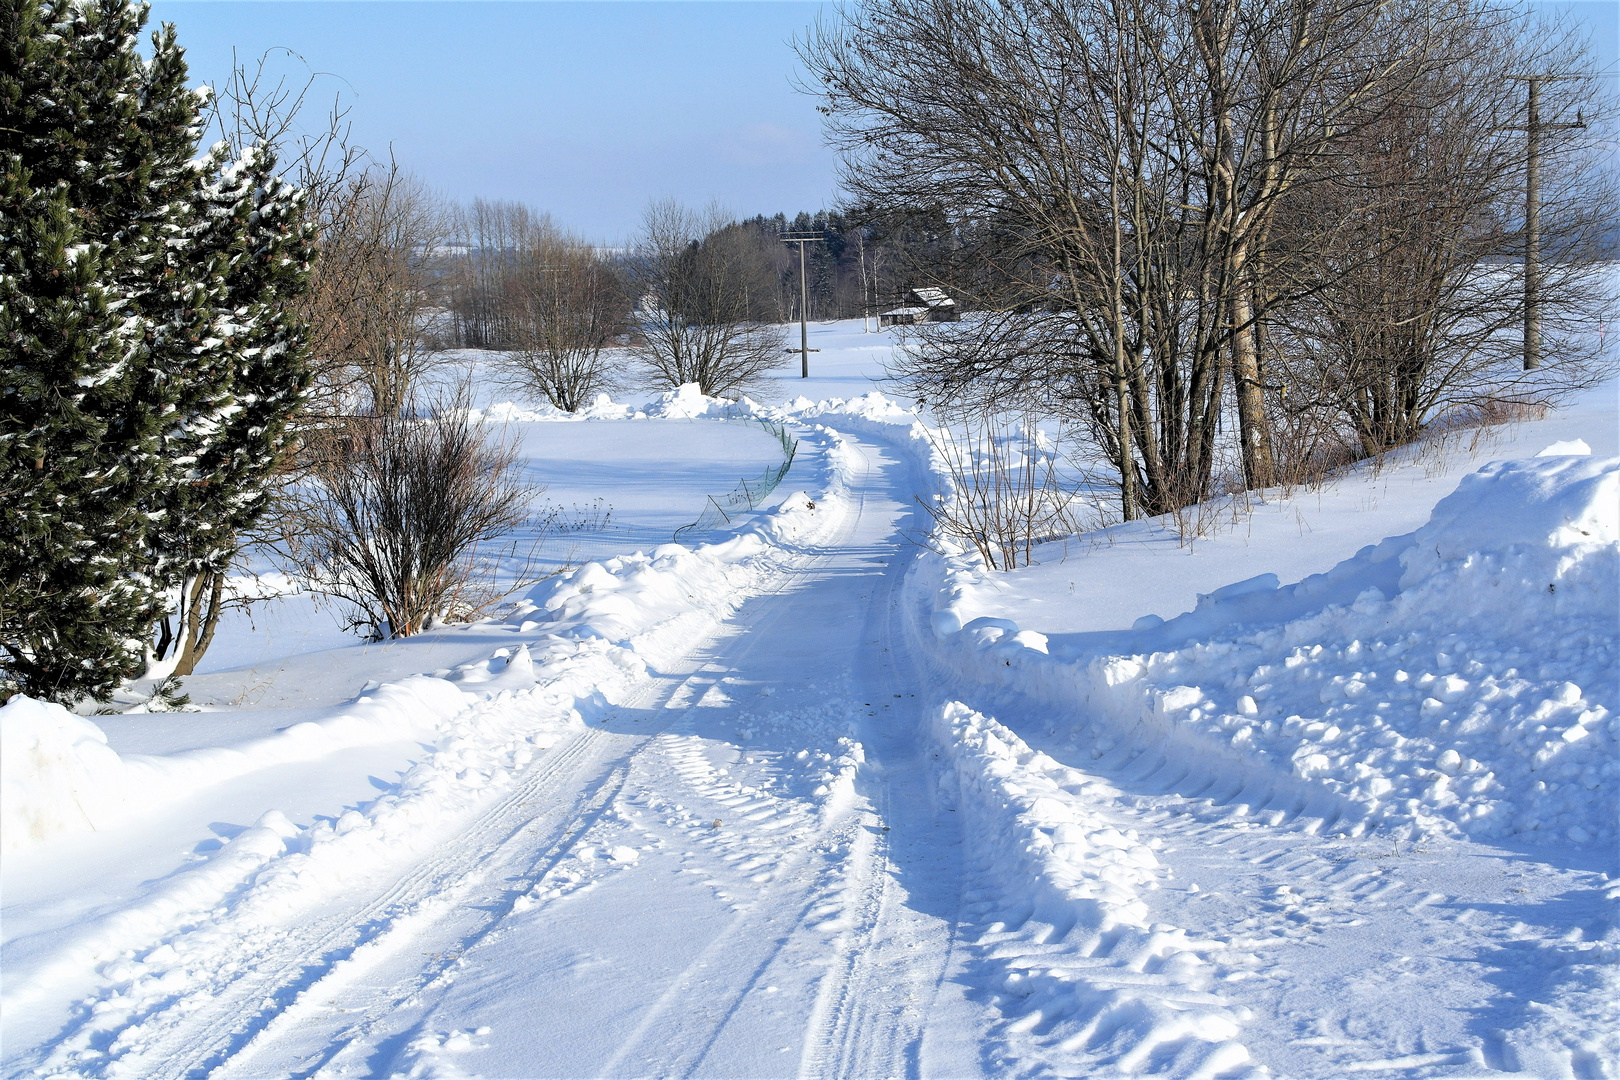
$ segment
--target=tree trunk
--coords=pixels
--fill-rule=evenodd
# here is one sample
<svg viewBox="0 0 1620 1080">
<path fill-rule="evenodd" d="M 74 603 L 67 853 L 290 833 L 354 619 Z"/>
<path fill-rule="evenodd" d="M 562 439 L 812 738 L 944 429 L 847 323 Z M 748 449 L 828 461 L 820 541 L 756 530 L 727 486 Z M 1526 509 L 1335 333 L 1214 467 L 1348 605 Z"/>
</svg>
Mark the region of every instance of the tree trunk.
<svg viewBox="0 0 1620 1080">
<path fill-rule="evenodd" d="M 195 578 L 191 597 L 182 609 L 180 635 L 182 651 L 173 673 L 177 678 L 191 675 L 212 641 L 221 613 L 225 576 L 223 572 L 204 571 Z"/>
<path fill-rule="evenodd" d="M 1265 414 L 1253 308 L 1248 288 L 1240 273 L 1230 303 L 1232 330 L 1232 359 L 1245 487 L 1251 489 L 1270 487 L 1275 483 L 1273 452 Z"/>
</svg>

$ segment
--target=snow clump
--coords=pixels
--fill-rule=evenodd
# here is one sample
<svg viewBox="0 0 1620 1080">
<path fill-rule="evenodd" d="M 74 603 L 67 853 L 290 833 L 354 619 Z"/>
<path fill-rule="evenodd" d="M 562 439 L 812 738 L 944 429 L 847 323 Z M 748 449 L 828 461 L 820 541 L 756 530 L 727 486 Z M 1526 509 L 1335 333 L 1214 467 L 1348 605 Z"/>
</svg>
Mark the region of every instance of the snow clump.
<svg viewBox="0 0 1620 1080">
<path fill-rule="evenodd" d="M 104 826 L 116 819 L 123 785 L 123 763 L 98 725 L 57 705 L 16 694 L 0 710 L 0 842 L 8 853 L 60 835 Z"/>
</svg>

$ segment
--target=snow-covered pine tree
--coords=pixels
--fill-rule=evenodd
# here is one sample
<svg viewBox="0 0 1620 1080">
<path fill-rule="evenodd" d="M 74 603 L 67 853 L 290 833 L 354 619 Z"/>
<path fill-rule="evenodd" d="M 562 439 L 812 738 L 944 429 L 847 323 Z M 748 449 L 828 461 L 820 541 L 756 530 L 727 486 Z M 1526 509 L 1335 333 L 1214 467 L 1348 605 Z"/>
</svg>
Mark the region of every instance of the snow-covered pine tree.
<svg viewBox="0 0 1620 1080">
<path fill-rule="evenodd" d="M 182 578 L 194 568 L 220 565 L 220 543 L 194 535 L 237 530 L 263 507 L 262 485 L 303 387 L 298 330 L 280 311 L 280 299 L 302 287 L 309 241 L 298 220 L 296 195 L 270 178 L 273 163 L 261 153 L 232 170 L 219 155 L 195 163 L 202 97 L 185 88 L 186 68 L 172 26 L 153 36 L 150 61 L 135 50 L 147 7 L 122 0 L 0 0 L 0 426 L 0 698 L 18 690 L 59 701 L 104 696 L 139 667 L 156 620 L 169 608 Z"/>
<path fill-rule="evenodd" d="M 139 661 L 142 639 L 162 601 L 158 584 L 131 569 L 142 565 L 148 522 L 144 505 L 167 471 L 157 452 L 166 393 L 149 365 L 143 269 L 160 260 L 165 218 L 197 104 L 173 74 L 178 57 L 171 38 L 148 65 L 134 50 L 144 12 L 116 0 L 90 4 L 5 0 L 0 35 L 0 128 L 5 129 L 0 214 L 0 513 L 0 643 L 5 647 L 3 693 L 21 689 L 36 696 L 61 699 L 104 694 Z"/>
<path fill-rule="evenodd" d="M 304 358 L 304 327 L 293 313 L 292 303 L 305 287 L 314 243 L 313 226 L 303 213 L 303 193 L 275 177 L 275 156 L 265 148 L 247 147 L 236 161 L 223 141 L 197 164 L 200 178 L 190 222 L 167 247 L 177 283 L 173 319 L 158 337 L 158 354 L 169 356 L 174 370 L 186 370 L 176 417 L 164 435 L 165 453 L 178 473 L 160 497 L 153 541 L 157 576 L 171 586 L 174 605 L 159 624 L 151 672 L 189 675 L 209 644 L 222 609 L 225 574 L 240 545 L 240 536 L 266 510 L 270 486 L 289 446 L 288 422 L 297 410 L 310 376 Z"/>
</svg>

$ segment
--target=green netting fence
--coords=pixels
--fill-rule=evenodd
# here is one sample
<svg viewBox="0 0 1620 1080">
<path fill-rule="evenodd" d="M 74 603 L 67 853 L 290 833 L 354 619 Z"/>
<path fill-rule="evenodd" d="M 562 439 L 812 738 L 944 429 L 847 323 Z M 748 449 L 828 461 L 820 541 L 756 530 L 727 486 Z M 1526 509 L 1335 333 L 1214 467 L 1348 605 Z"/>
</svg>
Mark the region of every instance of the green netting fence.
<svg viewBox="0 0 1620 1080">
<path fill-rule="evenodd" d="M 758 508 L 780 483 L 791 467 L 796 452 L 797 442 L 782 425 L 769 420 L 749 420 L 740 422 L 756 423 L 775 438 L 781 446 L 784 458 L 780 464 L 769 467 L 754 478 L 743 478 L 728 494 L 707 496 L 705 509 L 697 520 L 676 530 L 673 538 L 678 541 L 683 534 L 692 531 L 700 534 L 730 525 L 742 515 Z"/>
</svg>

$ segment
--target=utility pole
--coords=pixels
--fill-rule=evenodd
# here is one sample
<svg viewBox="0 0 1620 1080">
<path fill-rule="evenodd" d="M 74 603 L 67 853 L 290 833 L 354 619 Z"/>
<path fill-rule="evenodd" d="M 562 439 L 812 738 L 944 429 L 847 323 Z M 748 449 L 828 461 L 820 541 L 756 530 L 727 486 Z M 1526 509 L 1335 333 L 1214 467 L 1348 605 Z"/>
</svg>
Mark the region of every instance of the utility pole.
<svg viewBox="0 0 1620 1080">
<path fill-rule="evenodd" d="M 1527 141 L 1524 282 L 1523 371 L 1536 370 L 1540 365 L 1541 342 L 1539 310 L 1540 268 L 1540 178 L 1541 132 L 1549 130 L 1582 129 L 1587 127 L 1578 111 L 1575 123 L 1543 124 L 1540 115 L 1540 91 L 1542 83 L 1582 77 L 1574 75 L 1520 75 L 1510 77 L 1528 83 Z"/>
<path fill-rule="evenodd" d="M 805 247 L 806 243 L 823 241 L 825 237 L 820 231 L 810 233 L 784 233 L 781 237 L 782 242 L 798 244 L 799 250 L 801 289 L 800 320 L 801 324 L 801 346 L 797 350 L 789 348 L 784 351 L 791 353 L 797 351 L 801 356 L 801 378 L 809 378 L 808 358 L 809 352 L 819 352 L 819 349 L 809 349 L 808 344 L 807 321 L 808 293 Z"/>
</svg>

